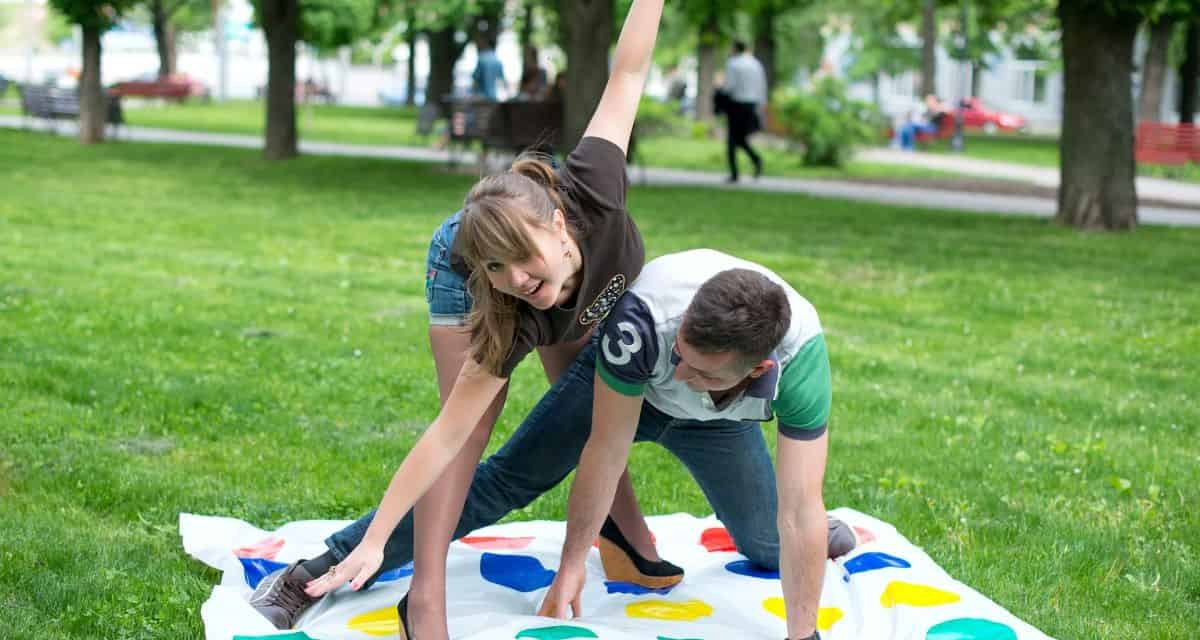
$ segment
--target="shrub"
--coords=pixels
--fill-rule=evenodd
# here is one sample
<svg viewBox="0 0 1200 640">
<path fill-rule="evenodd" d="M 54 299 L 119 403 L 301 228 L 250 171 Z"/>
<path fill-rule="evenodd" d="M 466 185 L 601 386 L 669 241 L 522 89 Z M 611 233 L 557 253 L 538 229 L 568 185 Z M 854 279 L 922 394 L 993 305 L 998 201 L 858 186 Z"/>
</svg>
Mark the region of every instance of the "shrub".
<svg viewBox="0 0 1200 640">
<path fill-rule="evenodd" d="M 782 126 L 789 141 L 803 149 L 803 161 L 804 165 L 841 166 L 850 159 L 854 148 L 878 139 L 886 124 L 883 117 L 873 104 L 848 98 L 844 85 L 832 78 L 824 78 L 814 83 L 810 91 L 788 88 L 777 91 L 772 101 L 772 108 L 778 122 Z"/>
<path fill-rule="evenodd" d="M 636 120 L 637 135 L 649 137 L 656 136 L 681 136 L 688 135 L 691 131 L 691 126 L 685 117 L 679 114 L 675 103 L 663 102 L 647 97 L 643 97 L 639 104 Z"/>
</svg>

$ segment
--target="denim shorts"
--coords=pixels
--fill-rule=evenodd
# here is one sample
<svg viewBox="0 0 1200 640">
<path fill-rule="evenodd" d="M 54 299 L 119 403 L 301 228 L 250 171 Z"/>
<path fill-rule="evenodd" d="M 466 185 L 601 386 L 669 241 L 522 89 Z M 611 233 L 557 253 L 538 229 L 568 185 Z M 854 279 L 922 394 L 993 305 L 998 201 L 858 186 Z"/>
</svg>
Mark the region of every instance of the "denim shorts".
<svg viewBox="0 0 1200 640">
<path fill-rule="evenodd" d="M 461 209 L 445 220 L 434 233 L 430 243 L 426 266 L 426 299 L 429 306 L 430 322 L 431 326 L 464 326 L 472 304 L 472 299 L 468 293 L 465 279 L 451 268 L 450 256 L 462 213 Z"/>
</svg>

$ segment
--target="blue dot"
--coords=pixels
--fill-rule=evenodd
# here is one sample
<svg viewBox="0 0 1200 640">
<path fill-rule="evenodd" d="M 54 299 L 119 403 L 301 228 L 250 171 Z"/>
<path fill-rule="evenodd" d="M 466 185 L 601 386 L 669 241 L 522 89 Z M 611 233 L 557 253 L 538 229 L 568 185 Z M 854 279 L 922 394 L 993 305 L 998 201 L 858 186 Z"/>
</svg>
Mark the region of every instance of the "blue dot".
<svg viewBox="0 0 1200 640">
<path fill-rule="evenodd" d="M 755 564 L 748 560 L 741 560 L 728 563 L 725 568 L 734 574 L 761 579 L 773 579 L 777 580 L 781 577 L 778 571 L 768 569 Z"/>
<path fill-rule="evenodd" d="M 608 594 L 621 594 L 642 595 L 651 593 L 665 595 L 670 593 L 674 587 L 652 588 L 646 587 L 629 582 L 617 581 L 606 581 L 605 584 Z"/>
<path fill-rule="evenodd" d="M 855 557 L 847 561 L 844 566 L 846 572 L 842 580 L 849 583 L 849 578 L 852 574 L 888 568 L 911 568 L 911 564 L 905 560 L 882 552 L 868 552 Z"/>
<path fill-rule="evenodd" d="M 399 580 L 413 575 L 413 563 L 409 562 L 402 566 L 385 572 L 378 576 L 377 581 L 381 583 Z"/>
<path fill-rule="evenodd" d="M 510 588 L 520 592 L 529 592 L 549 586 L 554 578 L 555 572 L 547 569 L 535 558 L 530 556 L 483 553 L 480 560 L 480 572 L 483 578 L 489 582 Z"/>
<path fill-rule="evenodd" d="M 280 569 L 286 568 L 286 564 L 259 558 L 239 558 L 243 567 L 245 580 L 251 589 L 255 589 L 264 577 Z"/>
</svg>

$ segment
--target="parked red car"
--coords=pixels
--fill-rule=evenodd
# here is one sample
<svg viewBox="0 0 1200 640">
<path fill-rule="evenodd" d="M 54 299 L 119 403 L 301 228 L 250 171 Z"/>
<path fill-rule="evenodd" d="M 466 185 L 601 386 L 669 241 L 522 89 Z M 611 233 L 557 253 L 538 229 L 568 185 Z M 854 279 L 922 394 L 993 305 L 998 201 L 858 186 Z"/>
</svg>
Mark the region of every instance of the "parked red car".
<svg viewBox="0 0 1200 640">
<path fill-rule="evenodd" d="M 995 111 L 985 107 L 979 99 L 975 97 L 962 99 L 960 105 L 965 129 L 980 129 L 990 134 L 1000 131 L 1007 132 L 1015 132 L 1025 128 L 1027 124 L 1024 118 L 1019 115 Z"/>
<path fill-rule="evenodd" d="M 154 74 L 147 74 L 134 79 L 113 84 L 109 89 L 109 94 L 124 97 L 157 98 L 182 102 L 191 98 L 209 99 L 209 90 L 201 83 L 184 74 L 175 74 L 161 78 Z"/>
</svg>

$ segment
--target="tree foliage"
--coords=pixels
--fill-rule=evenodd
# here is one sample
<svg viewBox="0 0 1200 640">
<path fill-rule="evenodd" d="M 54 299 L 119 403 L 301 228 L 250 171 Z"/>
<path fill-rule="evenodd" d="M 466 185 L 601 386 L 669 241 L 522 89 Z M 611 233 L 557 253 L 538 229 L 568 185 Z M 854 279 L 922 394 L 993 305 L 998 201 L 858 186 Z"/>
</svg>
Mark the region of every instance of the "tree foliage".
<svg viewBox="0 0 1200 640">
<path fill-rule="evenodd" d="M 122 15 L 133 6 L 133 0 L 49 0 L 50 4 L 71 22 L 84 28 L 96 29 L 102 32 L 111 29 Z"/>
</svg>

